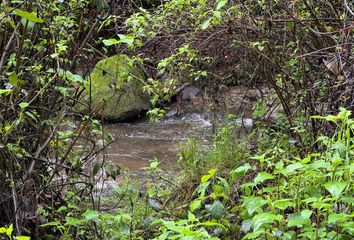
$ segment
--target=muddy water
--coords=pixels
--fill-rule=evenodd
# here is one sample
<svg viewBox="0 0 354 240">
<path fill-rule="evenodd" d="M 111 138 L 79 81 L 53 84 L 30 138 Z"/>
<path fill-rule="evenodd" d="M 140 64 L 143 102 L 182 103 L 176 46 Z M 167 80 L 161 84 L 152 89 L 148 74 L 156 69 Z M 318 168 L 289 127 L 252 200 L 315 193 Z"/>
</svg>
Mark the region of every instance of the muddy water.
<svg viewBox="0 0 354 240">
<path fill-rule="evenodd" d="M 123 169 L 128 168 L 132 174 L 138 174 L 142 172 L 141 168 L 149 166 L 150 160 L 156 157 L 160 163 L 160 168 L 169 171 L 174 171 L 178 170 L 177 157 L 180 147 L 184 143 L 191 137 L 196 138 L 207 144 L 210 140 L 212 125 L 206 116 L 196 113 L 187 113 L 182 116 L 174 117 L 170 117 L 156 123 L 149 123 L 147 119 L 132 123 L 111 124 L 106 126 L 113 136 L 116 141 L 107 148 L 107 156 L 110 161 L 118 164 Z"/>
</svg>

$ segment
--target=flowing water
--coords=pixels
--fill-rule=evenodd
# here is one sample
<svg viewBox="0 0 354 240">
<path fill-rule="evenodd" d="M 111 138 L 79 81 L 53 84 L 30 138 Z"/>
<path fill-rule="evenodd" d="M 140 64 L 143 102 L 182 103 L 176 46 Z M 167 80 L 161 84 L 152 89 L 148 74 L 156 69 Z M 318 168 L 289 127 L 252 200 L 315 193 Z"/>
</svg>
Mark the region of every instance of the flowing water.
<svg viewBox="0 0 354 240">
<path fill-rule="evenodd" d="M 142 168 L 150 166 L 150 160 L 157 158 L 159 162 L 159 167 L 167 173 L 173 174 L 179 171 L 177 160 L 180 148 L 190 138 L 198 140 L 199 146 L 210 147 L 213 129 L 209 114 L 199 112 L 187 112 L 177 117 L 172 110 L 163 121 L 155 123 L 151 123 L 146 119 L 141 119 L 132 123 L 119 123 L 106 125 L 106 128 L 112 135 L 115 141 L 107 147 L 106 152 L 107 160 L 113 165 L 117 165 L 121 168 L 121 172 L 127 168 L 132 179 L 144 182 L 147 176 Z M 109 194 L 115 186 L 123 184 L 124 178 L 124 174 L 120 174 L 116 179 L 107 180 L 98 184 L 98 189 L 102 189 L 104 195 Z M 233 124 L 244 127 L 248 129 L 252 127 L 252 119 L 236 120 Z"/>
<path fill-rule="evenodd" d="M 146 119 L 131 123 L 124 123 L 105 125 L 111 133 L 116 141 L 107 148 L 107 156 L 110 161 L 118 164 L 123 169 L 127 167 L 132 174 L 138 174 L 142 172 L 141 169 L 148 166 L 153 158 L 158 158 L 161 168 L 168 171 L 178 171 L 177 156 L 181 145 L 185 143 L 189 137 L 197 138 L 202 143 L 207 144 L 210 140 L 212 125 L 205 115 L 195 113 L 187 113 L 182 116 L 174 117 L 169 117 L 157 123 L 149 123 Z"/>
</svg>

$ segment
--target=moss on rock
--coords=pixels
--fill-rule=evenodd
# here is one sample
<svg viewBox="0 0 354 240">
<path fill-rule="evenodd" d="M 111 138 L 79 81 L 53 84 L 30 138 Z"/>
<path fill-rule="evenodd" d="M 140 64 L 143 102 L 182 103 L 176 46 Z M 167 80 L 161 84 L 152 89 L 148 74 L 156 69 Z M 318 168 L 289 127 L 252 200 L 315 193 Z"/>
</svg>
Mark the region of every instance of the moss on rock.
<svg viewBox="0 0 354 240">
<path fill-rule="evenodd" d="M 102 104 L 103 108 L 99 107 L 99 113 L 103 114 L 105 119 L 111 121 L 123 121 L 137 116 L 143 111 L 147 110 L 149 106 L 148 96 L 143 92 L 144 80 L 143 74 L 134 64 L 133 60 L 126 55 L 120 54 L 102 60 L 97 63 L 86 82 L 83 98 L 84 102 L 89 102 L 90 97 L 90 86 L 91 88 L 91 105 L 94 109 L 98 104 Z M 83 107 L 79 106 L 80 111 L 83 112 Z"/>
</svg>

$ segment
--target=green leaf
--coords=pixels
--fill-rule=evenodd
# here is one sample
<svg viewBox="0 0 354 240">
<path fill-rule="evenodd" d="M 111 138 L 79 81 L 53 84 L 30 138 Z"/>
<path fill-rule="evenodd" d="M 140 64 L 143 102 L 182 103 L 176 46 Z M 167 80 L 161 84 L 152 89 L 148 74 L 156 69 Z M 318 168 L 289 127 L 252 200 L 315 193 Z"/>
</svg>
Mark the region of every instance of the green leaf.
<svg viewBox="0 0 354 240">
<path fill-rule="evenodd" d="M 289 200 L 291 199 L 280 199 L 282 200 L 278 200 L 273 203 L 275 208 L 277 208 L 283 210 L 284 210 L 289 207 L 293 207 L 295 205 Z"/>
<path fill-rule="evenodd" d="M 24 109 L 28 107 L 29 105 L 29 103 L 25 102 L 21 102 L 19 105 L 21 109 Z"/>
<path fill-rule="evenodd" d="M 311 223 L 310 217 L 312 213 L 312 211 L 308 210 L 303 210 L 302 212 L 298 213 L 290 214 L 288 217 L 288 222 L 287 226 L 290 227 L 302 227 L 306 225 L 310 225 Z"/>
<path fill-rule="evenodd" d="M 207 182 L 212 176 L 213 175 L 205 175 L 201 177 L 201 184 L 203 184 Z"/>
<path fill-rule="evenodd" d="M 217 170 L 215 169 L 211 169 L 207 172 L 212 176 L 215 176 L 215 174 Z"/>
<path fill-rule="evenodd" d="M 184 228 L 180 226 L 176 226 L 175 223 L 176 222 L 168 221 L 163 221 L 163 225 L 168 229 L 178 233 L 182 233 L 184 229 Z"/>
<path fill-rule="evenodd" d="M 249 215 L 251 215 L 255 212 L 257 212 L 261 210 L 263 206 L 267 203 L 267 201 L 260 197 L 246 197 L 243 202 L 243 205 L 247 211 Z"/>
<path fill-rule="evenodd" d="M 262 102 L 263 101 L 258 100 L 252 110 L 253 110 L 252 115 L 252 116 L 257 118 L 258 117 L 262 117 L 267 113 L 267 109 L 266 108 Z M 261 48 L 260 46 L 259 48 Z"/>
<path fill-rule="evenodd" d="M 341 182 L 327 182 L 324 186 L 326 189 L 333 197 L 338 198 L 342 193 L 347 185 L 347 183 Z"/>
<path fill-rule="evenodd" d="M 42 227 L 46 227 L 49 226 L 49 227 L 53 226 L 57 227 L 62 226 L 61 222 L 57 221 L 51 221 L 53 222 L 49 222 L 44 224 L 39 225 Z"/>
<path fill-rule="evenodd" d="M 5 94 L 7 95 L 8 94 L 13 90 L 10 89 L 0 89 L 0 95 Z"/>
<path fill-rule="evenodd" d="M 214 201 L 213 204 L 209 204 L 204 207 L 210 212 L 212 217 L 216 219 L 220 219 L 223 216 L 225 209 L 223 205 L 220 201 L 216 200 L 218 201 Z"/>
<path fill-rule="evenodd" d="M 198 220 L 195 216 L 194 214 L 189 211 L 188 212 L 188 221 L 192 223 L 199 221 Z"/>
<path fill-rule="evenodd" d="M 152 169 L 156 169 L 158 167 L 159 163 L 157 160 L 152 160 L 150 164 L 150 168 Z"/>
<path fill-rule="evenodd" d="M 249 220 L 244 220 L 242 223 L 242 232 L 245 233 L 249 232 L 251 229 L 253 225 L 253 223 L 251 219 L 247 219 Z"/>
<path fill-rule="evenodd" d="M 30 237 L 26 236 L 17 236 L 13 238 L 16 240 L 30 240 Z"/>
<path fill-rule="evenodd" d="M 346 220 L 350 219 L 350 215 L 345 214 L 341 213 L 342 214 L 330 214 L 328 217 L 328 223 L 330 224 L 334 224 L 340 221 L 341 222 L 348 221 Z"/>
<path fill-rule="evenodd" d="M 12 72 L 9 76 L 9 80 L 10 84 L 16 87 L 18 86 L 18 78 L 16 73 L 14 72 Z"/>
<path fill-rule="evenodd" d="M 208 29 L 207 28 L 209 27 L 211 22 L 211 18 L 209 19 L 203 23 L 202 28 L 201 26 L 202 30 Z"/>
<path fill-rule="evenodd" d="M 67 79 L 72 82 L 77 82 L 83 84 L 84 82 L 84 80 L 81 75 L 77 74 L 73 74 L 73 73 L 69 71 L 65 71 L 64 74 L 64 75 L 66 78 Z"/>
<path fill-rule="evenodd" d="M 149 205 L 154 211 L 158 212 L 163 210 L 164 209 L 162 205 L 155 199 L 151 198 L 149 198 L 148 201 Z"/>
<path fill-rule="evenodd" d="M 216 10 L 220 10 L 222 8 L 226 5 L 228 1 L 227 0 L 223 0 L 219 2 L 216 8 Z"/>
<path fill-rule="evenodd" d="M 6 235 L 11 239 L 12 238 L 13 226 L 11 223 L 10 225 L 6 230 Z"/>
<path fill-rule="evenodd" d="M 304 165 L 301 163 L 294 163 L 296 164 L 291 164 L 286 167 L 286 171 L 288 175 L 289 174 L 293 173 L 297 170 L 303 168 Z"/>
<path fill-rule="evenodd" d="M 85 220 L 83 220 L 71 217 L 66 217 L 66 219 L 65 217 L 66 221 L 65 225 L 74 226 L 79 225 L 85 222 Z"/>
<path fill-rule="evenodd" d="M 232 180 L 236 180 L 236 177 L 242 176 L 246 176 L 244 175 L 251 169 L 252 169 L 251 165 L 247 163 L 248 164 L 246 164 L 235 169 L 230 172 L 230 173 Z"/>
<path fill-rule="evenodd" d="M 191 212 L 193 213 L 193 212 L 201 207 L 202 203 L 203 202 L 199 199 L 195 199 L 190 205 L 189 207 Z"/>
<path fill-rule="evenodd" d="M 277 215 L 270 213 L 259 213 L 253 217 L 252 221 L 254 225 L 254 231 L 257 231 L 263 224 L 267 224 L 272 223 L 275 221 L 281 222 L 280 221 L 282 220 L 283 216 L 279 215 Z"/>
<path fill-rule="evenodd" d="M 332 166 L 331 165 L 330 163 L 323 160 L 318 160 L 320 161 L 316 161 L 311 164 L 311 168 L 315 169 L 326 168 L 324 169 L 328 169 Z"/>
<path fill-rule="evenodd" d="M 95 163 L 92 170 L 92 175 L 95 176 L 96 176 L 96 175 L 99 171 L 100 167 L 101 169 L 101 164 L 99 163 Z"/>
<path fill-rule="evenodd" d="M 210 221 L 205 221 L 207 222 L 204 222 L 196 224 L 196 226 L 205 226 L 212 227 L 217 226 L 223 228 L 225 230 L 226 230 L 225 226 L 219 223 Z"/>
<path fill-rule="evenodd" d="M 118 34 L 119 39 L 120 37 L 119 43 L 124 43 L 130 46 L 131 45 L 134 43 L 135 37 L 130 35 L 129 35 Z"/>
<path fill-rule="evenodd" d="M 255 231 L 251 233 L 246 234 L 246 235 L 242 238 L 246 240 L 249 239 L 255 239 L 259 237 L 260 235 L 264 234 L 265 231 L 263 229 L 261 230 Z"/>
<path fill-rule="evenodd" d="M 99 219 L 99 213 L 96 211 L 88 209 L 89 210 L 87 210 L 82 214 L 85 218 L 86 220 L 90 220 L 90 221 Z"/>
<path fill-rule="evenodd" d="M 260 172 L 256 177 L 254 180 L 255 184 L 258 184 L 264 182 L 264 181 L 274 179 L 274 176 L 273 175 L 266 172 Z"/>
<path fill-rule="evenodd" d="M 36 23 L 35 23 L 24 18 L 21 18 L 21 22 L 22 26 L 26 28 L 28 32 L 29 31 L 32 30 L 35 26 Z"/>
<path fill-rule="evenodd" d="M 29 12 L 20 10 L 18 9 L 16 9 L 12 11 L 15 15 L 19 16 L 28 20 L 35 23 L 42 23 L 45 21 L 42 19 L 37 17 L 37 13 L 33 12 Z"/>
<path fill-rule="evenodd" d="M 101 42 L 103 42 L 105 46 L 109 46 L 118 44 L 120 42 L 116 39 L 111 38 L 109 39 L 105 39 Z"/>
</svg>

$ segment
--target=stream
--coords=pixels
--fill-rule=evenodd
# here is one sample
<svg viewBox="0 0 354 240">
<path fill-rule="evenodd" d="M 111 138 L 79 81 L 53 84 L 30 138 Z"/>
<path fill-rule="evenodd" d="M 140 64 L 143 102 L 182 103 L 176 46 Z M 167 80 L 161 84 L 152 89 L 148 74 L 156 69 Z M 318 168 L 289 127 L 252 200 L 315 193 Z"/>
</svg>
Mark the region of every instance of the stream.
<svg viewBox="0 0 354 240">
<path fill-rule="evenodd" d="M 117 184 L 122 185 L 124 181 L 127 169 L 131 178 L 140 182 L 145 182 L 147 176 L 143 168 L 150 166 L 150 160 L 157 158 L 159 162 L 158 167 L 162 169 L 168 174 L 178 173 L 180 170 L 177 161 L 181 146 L 185 144 L 189 138 L 197 139 L 199 146 L 208 148 L 210 146 L 213 134 L 213 126 L 212 122 L 209 118 L 210 114 L 203 112 L 195 112 L 197 111 L 186 112 L 177 116 L 172 108 L 166 115 L 165 119 L 151 124 L 147 118 L 143 118 L 131 123 L 124 123 L 106 124 L 105 127 L 113 136 L 114 142 L 106 148 L 106 155 L 108 162 L 114 165 L 119 166 L 121 174 L 115 179 L 107 180 L 102 186 L 102 182 L 97 185 L 103 188 L 104 195 L 109 193 Z M 247 118 L 242 120 L 236 120 L 233 124 L 251 129 L 253 123 L 251 119 Z M 219 123 L 224 117 L 220 116 Z"/>
<path fill-rule="evenodd" d="M 188 138 L 192 137 L 198 139 L 203 144 L 208 144 L 211 138 L 212 128 L 211 121 L 207 117 L 200 113 L 187 113 L 180 116 L 172 116 L 155 123 L 151 123 L 145 118 L 133 123 L 120 123 L 105 125 L 116 141 L 107 148 L 107 156 L 110 161 L 118 164 L 123 169 L 128 168 L 130 173 L 134 175 L 138 175 L 142 173 L 142 168 L 149 166 L 151 160 L 156 157 L 160 163 L 159 167 L 167 171 L 178 171 L 177 156 L 181 145 L 186 142 Z"/>
</svg>

